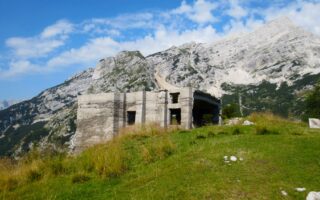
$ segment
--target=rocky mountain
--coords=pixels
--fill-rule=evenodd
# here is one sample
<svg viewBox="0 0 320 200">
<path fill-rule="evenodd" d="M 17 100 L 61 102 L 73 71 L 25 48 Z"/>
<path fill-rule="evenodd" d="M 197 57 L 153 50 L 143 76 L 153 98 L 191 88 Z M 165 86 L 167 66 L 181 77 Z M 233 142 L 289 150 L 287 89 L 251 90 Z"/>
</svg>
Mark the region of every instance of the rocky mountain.
<svg viewBox="0 0 320 200">
<path fill-rule="evenodd" d="M 154 90 L 156 87 L 156 83 L 154 79 L 154 68 L 139 51 L 124 51 L 113 57 L 105 58 L 100 60 L 96 67 L 92 77 L 92 81 L 90 87 L 88 91 L 90 93 L 109 92 L 116 91 L 124 91 Z"/>
<path fill-rule="evenodd" d="M 67 110 L 73 107 L 76 101 L 76 97 L 87 90 L 90 83 L 93 72 L 93 69 L 89 69 L 76 75 L 63 83 L 54 87 L 48 89 L 42 92 L 34 98 L 19 103 L 11 106 L 8 108 L 0 111 L 0 155 L 16 155 L 29 149 L 34 143 L 38 143 L 43 139 L 50 136 L 50 134 L 60 135 L 60 130 L 68 129 L 65 131 L 61 135 L 69 135 L 74 133 L 73 127 L 75 116 L 66 124 L 59 124 L 56 126 L 49 126 L 56 121 L 55 119 L 62 115 L 69 115 L 65 118 L 75 115 L 70 113 L 66 113 Z M 59 129 L 59 131 L 54 130 Z"/>
<path fill-rule="evenodd" d="M 211 44 L 203 44 L 191 43 L 178 47 L 173 47 L 165 51 L 154 54 L 147 57 L 150 62 L 163 76 L 167 77 L 168 82 L 178 86 L 185 86 L 190 85 L 197 88 L 208 91 L 216 96 L 222 96 L 226 91 L 221 87 L 223 83 L 236 84 L 256 84 L 260 83 L 264 80 L 275 84 L 279 87 L 281 83 L 285 82 L 292 86 L 294 81 L 301 78 L 307 74 L 316 74 L 320 73 L 320 41 L 319 37 L 305 31 L 301 28 L 296 26 L 287 18 L 281 18 L 270 22 L 261 28 L 251 33 L 230 38 L 225 39 Z"/>
<path fill-rule="evenodd" d="M 299 118 L 303 113 L 303 96 L 306 91 L 311 88 L 320 77 L 320 38 L 296 26 L 288 18 L 281 18 L 271 22 L 251 33 L 224 39 L 210 44 L 190 43 L 181 46 L 168 49 L 145 57 L 138 51 L 124 51 L 113 57 L 104 58 L 99 61 L 95 69 L 89 69 L 79 74 L 59 85 L 44 91 L 30 100 L 16 104 L 0 112 L 0 155 L 18 155 L 36 145 L 42 148 L 52 147 L 58 150 L 67 148 L 70 140 L 76 129 L 76 96 L 83 93 L 94 93 L 116 91 L 123 91 L 152 90 L 160 88 L 155 79 L 161 76 L 162 84 L 165 80 L 170 85 L 177 87 L 189 86 L 206 91 L 222 99 L 223 105 L 234 103 L 238 105 L 242 114 L 247 114 L 251 112 L 269 110 L 281 115 Z"/>
</svg>

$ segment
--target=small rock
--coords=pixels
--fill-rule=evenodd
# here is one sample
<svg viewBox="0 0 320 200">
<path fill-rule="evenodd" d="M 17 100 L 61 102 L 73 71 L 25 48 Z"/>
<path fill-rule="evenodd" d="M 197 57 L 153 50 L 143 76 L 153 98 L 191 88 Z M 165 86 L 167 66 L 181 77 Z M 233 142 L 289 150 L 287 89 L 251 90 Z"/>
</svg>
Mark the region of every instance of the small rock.
<svg viewBox="0 0 320 200">
<path fill-rule="evenodd" d="M 305 188 L 296 188 L 296 191 L 301 192 L 305 191 L 307 189 Z"/>
<path fill-rule="evenodd" d="M 235 156 L 230 156 L 230 160 L 234 162 L 237 161 L 237 157 Z"/>
<path fill-rule="evenodd" d="M 306 198 L 306 200 L 320 200 L 320 192 L 316 192 L 312 191 L 310 192 L 309 192 Z"/>
<path fill-rule="evenodd" d="M 241 122 L 242 118 L 231 118 L 233 119 L 229 119 L 227 123 L 227 125 L 236 125 L 241 124 Z"/>
<path fill-rule="evenodd" d="M 224 156 L 224 159 L 225 161 L 228 160 L 228 156 Z"/>
<path fill-rule="evenodd" d="M 242 125 L 246 125 L 246 126 L 250 125 L 254 125 L 254 123 L 248 120 L 245 120 Z"/>
<path fill-rule="evenodd" d="M 230 161 L 226 160 L 227 161 L 223 161 L 226 163 L 230 163 Z"/>
<path fill-rule="evenodd" d="M 288 194 L 286 191 L 282 190 L 281 193 L 283 196 L 287 196 Z"/>
<path fill-rule="evenodd" d="M 238 159 L 241 161 L 243 161 L 243 158 L 241 157 Z"/>
</svg>

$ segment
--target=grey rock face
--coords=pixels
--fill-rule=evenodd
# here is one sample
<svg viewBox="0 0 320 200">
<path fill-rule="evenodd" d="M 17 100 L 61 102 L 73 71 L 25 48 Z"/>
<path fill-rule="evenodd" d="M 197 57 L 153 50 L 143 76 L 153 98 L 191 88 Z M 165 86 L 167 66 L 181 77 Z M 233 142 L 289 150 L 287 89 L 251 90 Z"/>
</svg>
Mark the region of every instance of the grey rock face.
<svg viewBox="0 0 320 200">
<path fill-rule="evenodd" d="M 46 126 L 47 123 L 54 125 L 60 124 L 54 122 L 58 116 L 65 112 L 69 108 L 73 107 L 76 101 L 77 95 L 83 93 L 88 89 L 94 69 L 90 69 L 76 75 L 70 79 L 59 85 L 46 90 L 41 93 L 37 96 L 31 99 L 14 105 L 4 110 L 0 110 L 0 155 L 14 155 L 21 151 L 26 150 L 29 145 L 26 143 L 38 142 L 58 127 L 59 126 Z M 32 132 L 37 132 L 36 141 L 32 141 Z M 70 123 L 62 125 L 68 127 Z M 67 116 L 72 116 L 69 112 Z M 60 126 L 63 124 L 61 120 Z M 23 145 L 26 148 L 22 148 Z"/>
<path fill-rule="evenodd" d="M 264 80 L 280 85 L 282 82 L 286 82 L 290 85 L 294 81 L 309 73 L 314 74 L 320 73 L 320 38 L 313 35 L 292 24 L 287 18 L 283 18 L 270 22 L 263 27 L 251 33 L 226 39 L 210 44 L 201 44 L 191 43 L 183 45 L 179 47 L 173 47 L 165 51 L 154 54 L 147 57 L 148 60 L 155 69 L 173 85 L 182 86 L 190 86 L 204 90 L 206 90 L 216 96 L 221 96 L 224 92 L 221 88 L 221 83 L 242 84 L 256 84 Z"/>
<path fill-rule="evenodd" d="M 123 51 L 114 57 L 110 57 L 100 60 L 95 69 L 93 75 L 91 85 L 88 91 L 90 94 L 104 92 L 119 91 L 123 92 L 144 90 L 148 91 L 155 90 L 156 86 L 154 79 L 154 70 L 152 66 L 151 66 L 140 52 L 136 51 L 128 52 L 130 51 Z"/>
</svg>

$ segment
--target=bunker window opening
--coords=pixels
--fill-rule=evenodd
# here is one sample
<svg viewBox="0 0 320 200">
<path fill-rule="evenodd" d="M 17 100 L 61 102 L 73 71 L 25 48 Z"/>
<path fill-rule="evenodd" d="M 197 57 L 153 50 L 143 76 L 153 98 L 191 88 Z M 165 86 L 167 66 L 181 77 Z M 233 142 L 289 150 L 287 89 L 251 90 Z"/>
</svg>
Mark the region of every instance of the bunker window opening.
<svg viewBox="0 0 320 200">
<path fill-rule="evenodd" d="M 170 93 L 171 103 L 174 103 L 172 104 L 177 103 L 178 103 L 179 98 L 179 94 L 181 93 Z"/>
<path fill-rule="evenodd" d="M 180 125 L 181 123 L 181 109 L 170 109 L 170 125 Z"/>
<path fill-rule="evenodd" d="M 130 125 L 134 125 L 135 124 L 136 112 L 134 111 L 128 111 L 127 114 L 127 124 Z"/>
</svg>

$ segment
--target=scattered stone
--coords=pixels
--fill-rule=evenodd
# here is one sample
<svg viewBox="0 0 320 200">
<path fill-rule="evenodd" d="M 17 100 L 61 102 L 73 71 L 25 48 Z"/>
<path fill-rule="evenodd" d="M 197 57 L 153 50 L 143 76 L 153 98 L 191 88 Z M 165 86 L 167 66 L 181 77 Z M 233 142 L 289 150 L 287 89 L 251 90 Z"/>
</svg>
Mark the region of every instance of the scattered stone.
<svg viewBox="0 0 320 200">
<path fill-rule="evenodd" d="M 233 119 L 229 119 L 227 123 L 227 125 L 237 125 L 241 124 L 241 122 L 242 118 L 231 118 Z"/>
<path fill-rule="evenodd" d="M 312 191 L 310 192 L 309 192 L 306 198 L 306 200 L 320 200 L 320 192 L 316 192 Z"/>
<path fill-rule="evenodd" d="M 254 125 L 254 123 L 248 120 L 245 120 L 242 125 L 249 126 L 250 125 Z"/>
<path fill-rule="evenodd" d="M 307 189 L 305 188 L 296 188 L 296 191 L 301 192 L 305 191 Z"/>
<path fill-rule="evenodd" d="M 228 156 L 224 156 L 224 160 L 227 161 L 228 160 Z"/>
<path fill-rule="evenodd" d="M 230 160 L 234 162 L 237 161 L 237 157 L 235 156 L 230 156 Z"/>
<path fill-rule="evenodd" d="M 282 190 L 281 193 L 283 196 L 287 196 L 288 194 L 286 191 Z"/>
<path fill-rule="evenodd" d="M 241 157 L 238 159 L 241 161 L 243 161 L 243 158 Z"/>
<path fill-rule="evenodd" d="M 314 118 L 309 118 L 309 127 L 312 128 L 320 128 L 320 119 Z"/>
</svg>

